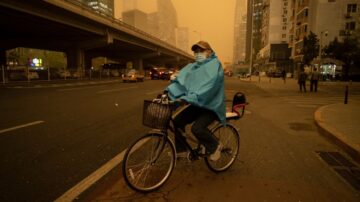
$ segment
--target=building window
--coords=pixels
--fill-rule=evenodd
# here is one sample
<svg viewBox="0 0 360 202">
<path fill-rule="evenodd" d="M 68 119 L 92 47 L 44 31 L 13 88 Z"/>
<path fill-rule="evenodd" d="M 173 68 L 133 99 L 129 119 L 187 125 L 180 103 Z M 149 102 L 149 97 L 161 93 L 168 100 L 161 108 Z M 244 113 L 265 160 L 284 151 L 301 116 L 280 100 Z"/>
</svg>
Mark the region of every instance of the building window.
<svg viewBox="0 0 360 202">
<path fill-rule="evenodd" d="M 346 30 L 355 30 L 356 24 L 353 20 L 352 22 L 347 22 L 346 25 Z"/>
<path fill-rule="evenodd" d="M 286 30 L 287 28 L 288 27 L 284 26 L 283 25 L 282 30 Z"/>
<path fill-rule="evenodd" d="M 347 7 L 347 12 L 350 13 L 356 13 L 357 11 L 357 4 L 348 4 Z"/>
<path fill-rule="evenodd" d="M 307 30 L 307 25 L 305 25 L 304 27 L 304 31 L 306 34 Z"/>
<path fill-rule="evenodd" d="M 282 38 L 286 38 L 286 34 L 282 34 Z"/>
</svg>

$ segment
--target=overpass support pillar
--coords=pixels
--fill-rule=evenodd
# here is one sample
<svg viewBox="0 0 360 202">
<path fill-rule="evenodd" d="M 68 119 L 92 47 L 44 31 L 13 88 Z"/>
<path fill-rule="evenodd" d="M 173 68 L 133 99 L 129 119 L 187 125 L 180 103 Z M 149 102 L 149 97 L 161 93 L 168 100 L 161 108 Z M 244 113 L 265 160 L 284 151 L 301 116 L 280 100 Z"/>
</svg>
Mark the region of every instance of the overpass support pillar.
<svg viewBox="0 0 360 202">
<path fill-rule="evenodd" d="M 7 76 L 6 65 L 7 64 L 6 57 L 6 50 L 4 49 L 0 49 L 0 81 L 2 81 L 2 83 L 6 83 L 7 82 L 7 78 L 6 74 Z"/>
<path fill-rule="evenodd" d="M 143 59 L 136 59 L 134 62 L 134 68 L 140 71 L 144 70 L 143 69 Z"/>
<path fill-rule="evenodd" d="M 74 69 L 83 70 L 84 68 L 85 59 L 84 58 L 84 50 L 82 50 L 79 48 L 73 48 L 75 49 L 70 49 L 66 51 L 67 57 L 67 65 L 68 69 Z"/>
<path fill-rule="evenodd" d="M 91 69 L 92 65 L 92 58 L 89 54 L 85 54 L 84 59 L 84 65 L 85 69 Z"/>
<path fill-rule="evenodd" d="M 2 65 L 3 66 L 5 67 L 6 65 L 6 50 L 5 49 L 1 49 L 0 52 L 0 70 Z"/>
</svg>

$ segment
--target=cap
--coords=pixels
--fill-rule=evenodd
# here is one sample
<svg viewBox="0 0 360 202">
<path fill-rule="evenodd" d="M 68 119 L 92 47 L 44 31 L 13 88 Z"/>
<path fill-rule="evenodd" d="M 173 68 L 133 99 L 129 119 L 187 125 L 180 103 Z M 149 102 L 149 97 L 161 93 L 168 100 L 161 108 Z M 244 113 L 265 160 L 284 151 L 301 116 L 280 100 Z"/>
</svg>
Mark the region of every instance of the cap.
<svg viewBox="0 0 360 202">
<path fill-rule="evenodd" d="M 192 46 L 191 50 L 194 51 L 195 51 L 196 48 L 199 47 L 202 49 L 209 50 L 213 51 L 212 50 L 212 49 L 209 44 L 208 42 L 204 41 L 200 41 L 198 42 Z"/>
</svg>

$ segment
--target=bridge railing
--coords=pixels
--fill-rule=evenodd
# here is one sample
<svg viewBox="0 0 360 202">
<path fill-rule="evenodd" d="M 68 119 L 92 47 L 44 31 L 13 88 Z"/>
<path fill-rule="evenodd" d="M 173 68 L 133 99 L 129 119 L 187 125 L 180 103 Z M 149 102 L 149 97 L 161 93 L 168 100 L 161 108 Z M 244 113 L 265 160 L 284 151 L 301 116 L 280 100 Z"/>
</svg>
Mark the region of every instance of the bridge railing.
<svg viewBox="0 0 360 202">
<path fill-rule="evenodd" d="M 78 6 L 85 10 L 87 10 L 100 17 L 110 21 L 119 25 L 127 28 L 140 34 L 144 37 L 145 37 L 154 41 L 159 45 L 161 45 L 166 48 L 171 49 L 189 57 L 193 57 L 192 56 L 183 50 L 164 41 L 142 30 L 113 17 L 113 16 L 89 6 L 84 2 L 80 0 L 61 0 L 68 3 L 74 5 Z"/>
</svg>

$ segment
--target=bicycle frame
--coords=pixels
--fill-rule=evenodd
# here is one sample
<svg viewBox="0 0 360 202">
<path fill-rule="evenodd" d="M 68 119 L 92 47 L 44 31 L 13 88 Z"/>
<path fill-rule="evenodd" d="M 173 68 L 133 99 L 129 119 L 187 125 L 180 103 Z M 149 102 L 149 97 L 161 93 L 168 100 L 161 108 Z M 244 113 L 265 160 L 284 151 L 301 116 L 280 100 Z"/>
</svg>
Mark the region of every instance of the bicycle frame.
<svg viewBox="0 0 360 202">
<path fill-rule="evenodd" d="M 175 135 L 175 127 L 172 127 L 173 124 L 169 124 L 169 126 L 168 130 L 169 130 L 174 133 L 174 139 L 175 137 L 176 141 L 180 141 L 181 143 L 182 144 L 187 148 L 191 155 L 197 159 L 202 156 L 199 155 L 200 146 L 199 142 L 196 139 L 189 136 L 183 131 L 180 128 L 179 130 L 181 133 L 181 137 Z M 191 143 L 197 144 L 197 148 L 194 149 L 189 143 L 188 141 L 193 142 Z"/>
<path fill-rule="evenodd" d="M 160 133 L 164 135 L 162 141 L 163 142 L 161 145 L 160 149 L 157 149 L 157 153 L 152 163 L 154 162 L 154 164 L 161 153 L 164 147 L 165 139 L 169 138 L 168 137 L 168 132 L 169 130 L 174 133 L 174 137 L 176 141 L 180 141 L 187 149 L 190 153 L 193 158 L 198 159 L 200 158 L 198 157 L 202 157 L 206 156 L 199 153 L 200 149 L 200 144 L 198 140 L 192 137 L 187 135 L 186 132 L 179 129 L 182 135 L 179 138 L 175 133 L 175 128 L 173 122 L 173 120 L 171 119 L 166 130 L 161 130 L 153 129 L 154 132 Z M 245 106 L 249 104 L 247 102 L 242 104 L 233 105 L 232 110 L 232 111 L 236 113 L 236 116 L 231 117 L 226 119 L 228 120 L 227 121 L 233 120 L 237 120 L 243 117 L 245 113 Z M 197 148 L 193 148 L 189 143 L 188 140 L 192 143 L 197 144 Z M 219 123 L 215 121 L 213 122 L 215 123 L 212 128 L 216 128 L 217 127 Z M 228 125 L 233 128 L 236 129 L 233 125 L 228 122 L 227 125 Z M 165 97 L 167 96 L 160 98 L 160 101 L 164 101 Z"/>
</svg>

